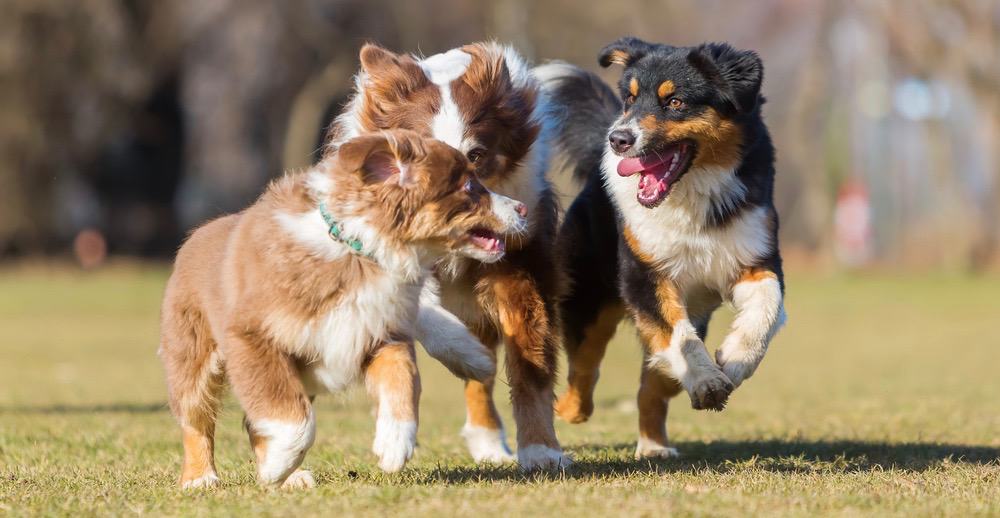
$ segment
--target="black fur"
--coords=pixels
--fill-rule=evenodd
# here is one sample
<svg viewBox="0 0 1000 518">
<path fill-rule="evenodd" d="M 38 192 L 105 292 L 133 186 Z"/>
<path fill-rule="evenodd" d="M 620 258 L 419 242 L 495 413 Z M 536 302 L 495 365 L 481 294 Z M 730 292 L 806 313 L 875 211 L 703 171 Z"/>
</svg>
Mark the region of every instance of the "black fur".
<svg viewBox="0 0 1000 518">
<path fill-rule="evenodd" d="M 556 138 L 557 146 L 568 156 L 574 158 L 573 174 L 576 179 L 583 181 L 592 176 L 593 164 L 599 164 L 607 141 L 607 130 L 614 121 L 621 109 L 621 102 L 617 95 L 599 78 L 580 69 L 561 63 L 555 63 L 549 66 L 564 67 L 568 73 L 546 82 L 545 88 L 553 105 L 558 108 L 551 111 L 551 117 L 559 122 L 560 131 Z"/>
<path fill-rule="evenodd" d="M 621 38 L 600 51 L 599 65 L 623 64 L 625 68 L 619 84 L 619 96 L 595 75 L 574 67 L 545 82 L 545 89 L 562 122 L 557 140 L 563 154 L 573 159 L 573 175 L 586 184 L 568 211 L 557 241 L 564 255 L 571 288 L 561 307 L 566 346 L 571 352 L 604 307 L 623 302 L 632 314 L 640 314 L 650 321 L 665 325 L 656 293 L 659 274 L 630 248 L 621 234 L 625 223 L 604 188 L 600 162 L 608 146 L 608 131 L 619 118 L 639 120 L 653 116 L 658 123 L 682 122 L 712 109 L 738 127 L 742 141 L 741 158 L 734 172 L 746 191 L 746 196 L 736 205 L 713 199 L 704 221 L 706 229 L 724 227 L 748 210 L 767 206 L 772 219 L 772 252 L 748 267 L 759 266 L 775 273 L 784 291 L 781 260 L 777 247 L 777 215 L 773 207 L 774 150 L 760 110 L 765 100 L 760 94 L 764 66 L 755 52 L 735 49 L 727 44 L 713 43 L 690 47 L 651 44 L 634 38 Z M 673 82 L 684 108 L 668 110 L 667 99 L 659 98 L 655 86 L 667 80 Z M 676 143 L 652 140 L 635 154 L 648 154 Z M 698 333 L 703 338 L 708 328 L 709 313 L 695 319 Z M 633 77 L 647 88 L 634 97 L 628 85 Z"/>
</svg>

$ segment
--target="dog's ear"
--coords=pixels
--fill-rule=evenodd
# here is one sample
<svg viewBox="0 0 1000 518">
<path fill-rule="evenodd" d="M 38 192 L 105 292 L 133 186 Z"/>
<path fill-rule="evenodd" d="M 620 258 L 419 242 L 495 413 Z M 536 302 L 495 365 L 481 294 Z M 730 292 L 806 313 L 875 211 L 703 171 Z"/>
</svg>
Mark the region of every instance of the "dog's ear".
<svg viewBox="0 0 1000 518">
<path fill-rule="evenodd" d="M 701 70 L 716 83 L 723 95 L 724 100 L 728 102 L 737 113 L 745 114 L 753 112 L 759 101 L 763 75 L 763 62 L 754 51 L 736 49 L 727 44 L 712 43 L 700 46 L 690 53 L 689 60 L 693 66 Z"/>
<path fill-rule="evenodd" d="M 338 149 L 339 170 L 358 175 L 364 184 L 381 184 L 391 182 L 403 187 L 410 187 L 416 183 L 409 164 L 413 161 L 415 152 L 413 136 L 400 132 L 383 132 L 376 134 L 367 134 L 348 141 Z"/>
<path fill-rule="evenodd" d="M 600 51 L 598 59 L 600 66 L 606 68 L 613 64 L 619 64 L 627 67 L 651 51 L 655 46 L 635 37 L 623 37 L 607 45 Z"/>
<path fill-rule="evenodd" d="M 362 69 L 370 74 L 375 73 L 388 67 L 398 66 L 399 62 L 399 56 L 391 51 L 373 43 L 367 43 L 360 48 L 359 57 Z"/>
<path fill-rule="evenodd" d="M 462 81 L 482 98 L 492 100 L 496 98 L 498 93 L 507 90 L 511 84 L 510 72 L 503 54 L 493 56 L 484 53 L 480 47 L 475 45 L 466 46 L 466 52 L 480 54 L 484 59 L 472 59 L 462 77 Z"/>
<path fill-rule="evenodd" d="M 419 65 L 411 56 L 397 54 L 377 45 L 369 43 L 363 46 L 359 55 L 361 66 L 367 85 L 365 89 L 365 95 L 378 104 L 385 103 L 390 104 L 404 97 L 429 82 Z"/>
</svg>

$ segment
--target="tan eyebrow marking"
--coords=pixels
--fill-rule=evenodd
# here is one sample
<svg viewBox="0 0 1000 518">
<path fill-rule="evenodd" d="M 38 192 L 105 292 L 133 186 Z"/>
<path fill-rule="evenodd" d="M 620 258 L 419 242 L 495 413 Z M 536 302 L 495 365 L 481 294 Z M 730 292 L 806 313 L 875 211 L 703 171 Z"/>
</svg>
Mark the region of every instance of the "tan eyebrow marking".
<svg viewBox="0 0 1000 518">
<path fill-rule="evenodd" d="M 636 96 L 638 95 L 639 89 L 639 85 L 637 79 L 633 77 L 630 81 L 629 86 L 629 90 L 631 94 L 631 95 Z"/>
<path fill-rule="evenodd" d="M 675 89 L 674 83 L 670 80 L 666 80 L 659 85 L 657 92 L 660 99 L 665 98 L 670 95 L 674 93 Z"/>
</svg>

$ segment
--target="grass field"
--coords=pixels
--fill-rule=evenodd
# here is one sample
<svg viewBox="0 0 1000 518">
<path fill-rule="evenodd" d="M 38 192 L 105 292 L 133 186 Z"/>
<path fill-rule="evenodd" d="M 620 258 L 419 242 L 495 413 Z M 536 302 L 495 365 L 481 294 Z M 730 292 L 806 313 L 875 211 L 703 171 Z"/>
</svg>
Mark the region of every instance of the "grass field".
<svg viewBox="0 0 1000 518">
<path fill-rule="evenodd" d="M 653 462 L 632 460 L 637 414 L 634 402 L 639 356 L 630 330 L 623 325 L 605 363 L 594 418 L 584 425 L 557 424 L 559 437 L 578 462 L 565 472 L 524 476 L 512 467 L 476 467 L 467 456 L 457 432 L 463 421 L 460 383 L 426 357 L 421 358 L 424 391 L 418 456 L 400 475 L 379 473 L 369 448 L 374 428 L 369 406 L 361 391 L 319 398 L 317 440 L 305 463 L 317 474 L 318 488 L 303 492 L 267 492 L 254 484 L 250 450 L 239 423 L 242 413 L 230 399 L 218 432 L 218 464 L 224 487 L 205 493 L 185 493 L 176 488 L 180 457 L 179 433 L 165 407 L 164 383 L 156 355 L 158 302 L 167 271 L 127 266 L 90 274 L 19 268 L 0 271 L 0 514 L 307 515 L 565 515 L 883 515 L 934 516 L 1000 515 L 1000 330 L 1000 279 L 948 277 L 827 277 L 790 275 L 787 302 L 790 319 L 756 376 L 734 394 L 725 413 L 695 413 L 684 397 L 674 400 L 669 428 L 682 459 Z M 720 340 L 723 321 L 709 333 L 710 348 Z M 506 386 L 500 386 L 500 399 L 506 402 Z M 510 424 L 508 404 L 502 410 Z"/>
</svg>

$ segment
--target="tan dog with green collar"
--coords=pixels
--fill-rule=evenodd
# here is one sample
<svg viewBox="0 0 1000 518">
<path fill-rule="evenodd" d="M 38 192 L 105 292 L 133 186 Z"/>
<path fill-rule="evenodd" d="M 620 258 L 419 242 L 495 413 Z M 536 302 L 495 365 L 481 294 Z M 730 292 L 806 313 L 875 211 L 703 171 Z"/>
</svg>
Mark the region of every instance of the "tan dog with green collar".
<svg viewBox="0 0 1000 518">
<path fill-rule="evenodd" d="M 297 469 L 314 438 L 315 418 L 310 398 L 320 389 L 336 391 L 362 379 L 377 403 L 376 433 L 373 448 L 384 471 L 398 471 L 412 455 L 415 446 L 420 385 L 411 338 L 421 290 L 435 260 L 454 251 L 491 263 L 504 255 L 502 235 L 524 231 L 526 210 L 521 203 L 488 191 L 476 179 L 473 168 L 461 153 L 442 143 L 403 130 L 357 137 L 304 173 L 289 174 L 273 182 L 259 200 L 243 212 L 216 219 L 195 231 L 180 250 L 163 301 L 160 355 L 166 369 L 171 408 L 183 430 L 184 462 L 180 482 L 183 487 L 215 486 L 219 483 L 213 460 L 214 432 L 221 391 L 227 378 L 246 413 L 246 424 L 257 460 L 259 481 L 264 485 L 313 486 L 310 472 Z M 442 360 L 452 369 L 475 378 L 491 378 L 495 369 L 488 351 L 469 336 L 468 350 Z"/>
</svg>

